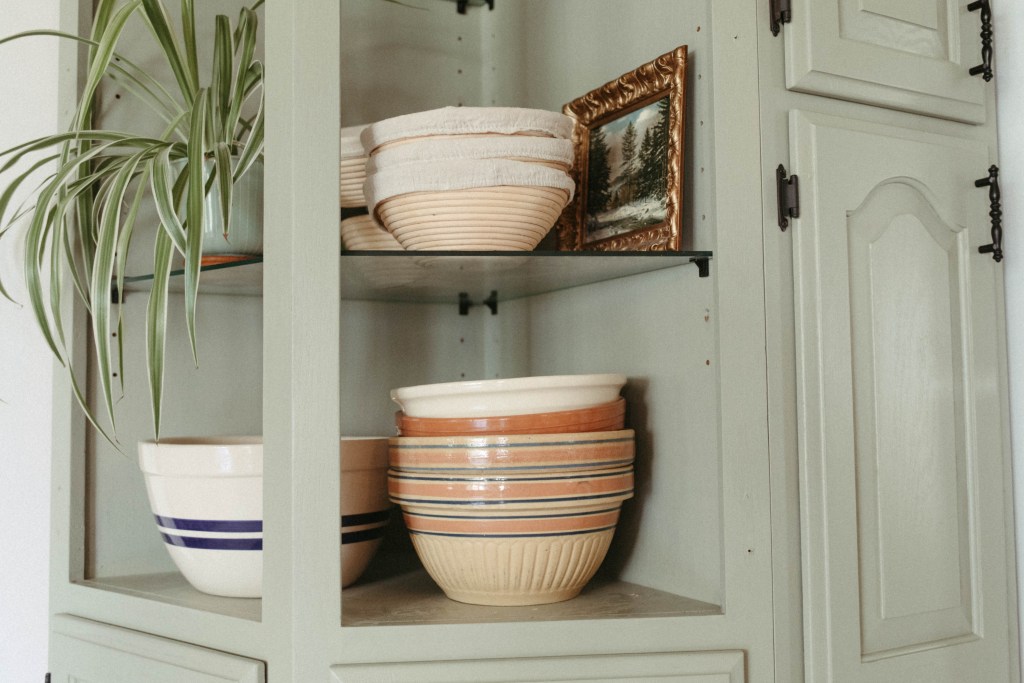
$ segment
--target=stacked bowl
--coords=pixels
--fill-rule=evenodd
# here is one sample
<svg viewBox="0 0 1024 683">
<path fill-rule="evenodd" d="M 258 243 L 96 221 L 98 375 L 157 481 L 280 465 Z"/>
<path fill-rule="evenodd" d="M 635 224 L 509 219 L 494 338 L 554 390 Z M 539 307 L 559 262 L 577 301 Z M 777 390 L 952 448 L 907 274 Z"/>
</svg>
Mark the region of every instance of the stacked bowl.
<svg viewBox="0 0 1024 683">
<path fill-rule="evenodd" d="M 407 250 L 531 250 L 543 239 L 572 197 L 576 186 L 569 174 L 574 158 L 572 142 L 573 120 L 563 114 L 541 110 L 503 107 L 450 107 L 397 117 L 368 125 L 361 135 L 364 150 L 369 156 L 364 192 L 370 212 Z"/>
<path fill-rule="evenodd" d="M 360 135 L 366 126 L 343 127 L 340 132 L 339 165 L 339 204 L 342 209 L 352 209 L 365 208 L 367 204 L 363 189 L 366 178 L 366 166 L 368 159 L 360 140 Z M 343 218 L 340 225 L 342 242 L 347 250 L 400 250 L 401 247 L 391 234 L 375 222 L 372 216 L 364 213 Z"/>
<path fill-rule="evenodd" d="M 426 570 L 450 599 L 484 605 L 527 605 L 557 602 L 575 597 L 596 572 L 608 551 L 623 501 L 633 496 L 634 433 L 624 427 L 625 403 L 618 395 L 626 379 L 620 374 L 533 377 L 426 385 L 393 390 L 392 397 L 402 408 L 395 418 L 401 435 L 389 440 L 388 492 L 392 501 L 400 505 L 415 549 Z"/>
</svg>

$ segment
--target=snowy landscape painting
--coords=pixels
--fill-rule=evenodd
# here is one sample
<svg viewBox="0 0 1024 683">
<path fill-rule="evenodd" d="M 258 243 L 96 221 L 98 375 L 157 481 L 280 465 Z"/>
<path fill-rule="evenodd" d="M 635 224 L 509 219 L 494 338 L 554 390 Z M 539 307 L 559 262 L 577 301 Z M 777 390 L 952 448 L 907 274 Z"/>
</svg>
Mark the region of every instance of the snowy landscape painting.
<svg viewBox="0 0 1024 683">
<path fill-rule="evenodd" d="M 559 219 L 557 237 L 559 250 L 634 252 L 681 250 L 686 108 L 687 46 L 680 46 L 564 104 L 563 112 L 575 119 L 574 150 L 576 161 L 572 173 L 577 185 L 575 197 Z"/>
<path fill-rule="evenodd" d="M 586 242 L 596 241 L 663 223 L 667 218 L 670 106 L 667 96 L 594 129 L 590 133 L 586 182 Z"/>
</svg>

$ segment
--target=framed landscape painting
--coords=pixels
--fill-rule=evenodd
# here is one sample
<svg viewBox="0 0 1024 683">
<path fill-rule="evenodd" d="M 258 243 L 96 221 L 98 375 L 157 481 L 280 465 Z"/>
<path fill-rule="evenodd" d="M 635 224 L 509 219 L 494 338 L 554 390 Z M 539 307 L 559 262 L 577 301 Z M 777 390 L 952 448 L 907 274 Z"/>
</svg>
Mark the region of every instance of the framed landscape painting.
<svg viewBox="0 0 1024 683">
<path fill-rule="evenodd" d="M 564 112 L 578 122 L 574 133 L 576 197 L 563 214 L 559 224 L 559 248 L 565 250 L 647 251 L 656 250 L 680 250 L 687 48 L 683 46 L 565 105 Z"/>
</svg>

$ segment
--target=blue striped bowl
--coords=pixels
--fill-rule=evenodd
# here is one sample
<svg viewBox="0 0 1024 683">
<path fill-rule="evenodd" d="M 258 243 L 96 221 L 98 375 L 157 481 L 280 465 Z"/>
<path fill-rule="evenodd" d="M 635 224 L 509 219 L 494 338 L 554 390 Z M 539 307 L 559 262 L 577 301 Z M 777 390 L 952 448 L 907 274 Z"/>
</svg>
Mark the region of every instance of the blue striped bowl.
<svg viewBox="0 0 1024 683">
<path fill-rule="evenodd" d="M 139 443 L 139 460 L 159 532 L 173 561 L 187 581 L 199 591 L 221 596 L 254 598 L 261 597 L 263 527 L 262 504 L 262 441 L 260 437 L 165 438 L 158 443 L 146 442 Z"/>
</svg>

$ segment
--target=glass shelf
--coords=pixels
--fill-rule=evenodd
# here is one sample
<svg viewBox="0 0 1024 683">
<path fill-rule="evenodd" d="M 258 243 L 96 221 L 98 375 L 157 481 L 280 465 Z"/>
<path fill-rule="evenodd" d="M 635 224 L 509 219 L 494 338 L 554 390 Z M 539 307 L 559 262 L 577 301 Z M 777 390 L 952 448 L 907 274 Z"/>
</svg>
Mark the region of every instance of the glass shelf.
<svg viewBox="0 0 1024 683">
<path fill-rule="evenodd" d="M 508 252 L 458 252 L 350 251 L 341 254 L 341 296 L 343 300 L 358 300 L 427 303 L 447 303 L 459 300 L 460 293 L 473 303 L 509 300 L 675 267 L 695 265 L 695 275 L 707 275 L 711 251 L 667 252 L 564 252 L 560 251 Z M 203 293 L 259 296 L 262 291 L 263 270 L 262 259 L 256 258 L 204 267 L 199 281 Z M 153 275 L 125 277 L 125 292 L 148 291 Z M 172 291 L 183 291 L 183 270 L 172 271 Z"/>
</svg>

